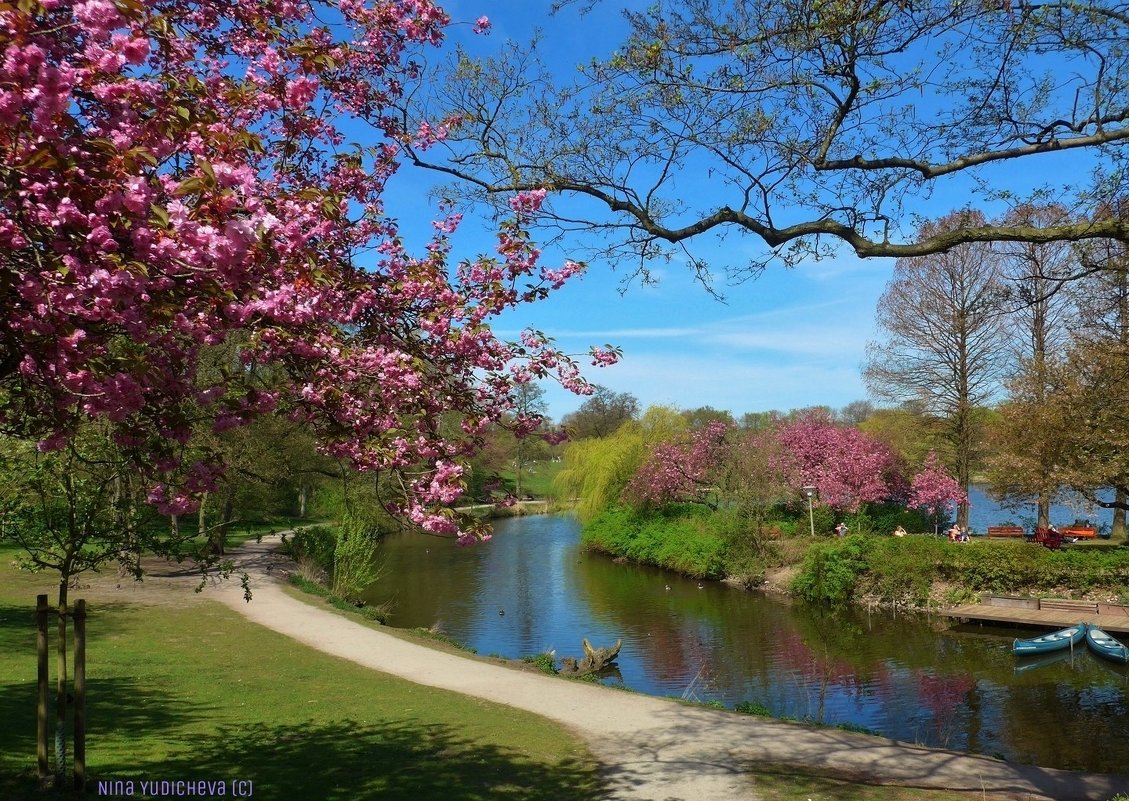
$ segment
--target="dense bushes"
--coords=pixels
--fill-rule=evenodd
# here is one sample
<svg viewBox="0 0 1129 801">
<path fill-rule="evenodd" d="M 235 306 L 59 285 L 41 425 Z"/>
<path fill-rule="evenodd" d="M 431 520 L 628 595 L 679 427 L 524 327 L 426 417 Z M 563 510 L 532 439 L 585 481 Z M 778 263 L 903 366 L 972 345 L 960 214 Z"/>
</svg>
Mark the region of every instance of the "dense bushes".
<svg viewBox="0 0 1129 801">
<path fill-rule="evenodd" d="M 864 594 L 883 601 L 924 606 L 939 582 L 979 593 L 1062 592 L 1083 593 L 1100 587 L 1119 595 L 1129 583 L 1129 548 L 1103 549 L 1080 547 L 1071 550 L 1053 551 L 1023 542 L 982 540 L 964 544 L 933 537 L 870 537 L 855 535 L 842 540 L 819 543 L 808 552 L 790 589 L 800 597 L 816 602 L 843 603 Z"/>
<path fill-rule="evenodd" d="M 323 525 L 305 527 L 295 530 L 285 542 L 283 551 L 296 561 L 307 559 L 311 560 L 328 573 L 332 571 L 334 559 L 334 554 L 337 544 L 337 536 L 331 527 Z"/>
<path fill-rule="evenodd" d="M 378 578 L 379 572 L 375 557 L 377 541 L 370 531 L 355 524 L 351 526 L 344 525 L 335 530 L 328 526 L 312 526 L 295 531 L 285 545 L 286 553 L 299 563 L 308 560 L 314 562 L 330 579 L 330 588 L 335 595 L 350 601 L 356 601 L 362 592 Z"/>
<path fill-rule="evenodd" d="M 800 572 L 793 581 L 792 592 L 810 601 L 837 604 L 849 602 L 858 590 L 860 578 L 867 569 L 865 549 L 870 539 L 861 535 L 853 535 L 842 540 L 816 543 L 806 554 Z"/>
<path fill-rule="evenodd" d="M 726 537 L 703 507 L 675 505 L 656 512 L 647 513 L 624 507 L 608 510 L 595 517 L 585 526 L 582 537 L 585 544 L 596 549 L 637 562 L 661 566 L 696 578 L 718 578 L 725 575 L 724 564 Z"/>
</svg>

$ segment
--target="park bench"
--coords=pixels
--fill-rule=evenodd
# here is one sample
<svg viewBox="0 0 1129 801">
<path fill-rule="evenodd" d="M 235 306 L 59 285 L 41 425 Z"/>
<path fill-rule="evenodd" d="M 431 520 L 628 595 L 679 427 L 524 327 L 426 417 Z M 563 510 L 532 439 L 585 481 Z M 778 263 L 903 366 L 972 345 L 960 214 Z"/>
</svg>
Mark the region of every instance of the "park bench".
<svg viewBox="0 0 1129 801">
<path fill-rule="evenodd" d="M 1062 528 L 1061 532 L 1063 536 L 1085 539 L 1097 538 L 1097 528 L 1088 526 L 1071 526 Z"/>
<path fill-rule="evenodd" d="M 1023 527 L 1014 525 L 1000 525 L 996 526 L 987 526 L 987 535 L 989 538 L 994 537 L 1021 537 L 1025 536 L 1025 531 Z"/>
<path fill-rule="evenodd" d="M 1098 603 L 1089 601 L 1065 599 L 1040 599 L 1039 604 L 1040 610 L 1049 610 L 1075 612 L 1091 614 L 1098 614 Z"/>
<path fill-rule="evenodd" d="M 1063 538 L 1060 533 L 1051 529 L 1037 528 L 1032 541 L 1043 546 L 1053 550 L 1059 550 L 1063 543 Z"/>
</svg>

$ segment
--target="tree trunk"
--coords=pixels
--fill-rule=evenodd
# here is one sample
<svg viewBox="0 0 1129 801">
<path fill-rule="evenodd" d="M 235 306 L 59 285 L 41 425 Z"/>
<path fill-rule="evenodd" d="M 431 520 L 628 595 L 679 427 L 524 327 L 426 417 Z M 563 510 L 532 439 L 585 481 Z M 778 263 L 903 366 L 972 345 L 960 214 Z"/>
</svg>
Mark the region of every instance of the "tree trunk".
<svg viewBox="0 0 1129 801">
<path fill-rule="evenodd" d="M 1114 508 L 1112 523 L 1111 534 L 1114 537 L 1127 535 L 1126 516 L 1126 511 L 1121 505 Z M 1127 499 L 1127 495 L 1123 489 L 1116 492 L 1115 501 L 1120 504 L 1125 504 Z"/>
<path fill-rule="evenodd" d="M 225 490 L 220 509 L 220 520 L 210 533 L 207 542 L 208 554 L 221 557 L 225 553 L 226 541 L 233 516 L 234 504 L 236 489 L 234 485 L 229 485 Z"/>
<path fill-rule="evenodd" d="M 198 510 L 198 535 L 206 540 L 208 534 L 207 523 L 206 506 L 209 494 L 203 493 L 200 500 L 200 504 Z"/>
<path fill-rule="evenodd" d="M 1040 496 L 1037 507 L 1037 526 L 1041 528 L 1049 528 L 1050 524 L 1050 500 L 1044 496 Z"/>
</svg>

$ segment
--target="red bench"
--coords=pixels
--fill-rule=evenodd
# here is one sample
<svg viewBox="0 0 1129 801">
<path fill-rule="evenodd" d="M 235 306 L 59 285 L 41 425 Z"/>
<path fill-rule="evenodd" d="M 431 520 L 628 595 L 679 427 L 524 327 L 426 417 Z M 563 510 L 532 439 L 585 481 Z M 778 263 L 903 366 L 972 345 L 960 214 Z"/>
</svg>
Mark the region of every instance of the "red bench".
<svg viewBox="0 0 1129 801">
<path fill-rule="evenodd" d="M 1056 550 L 1061 548 L 1063 541 L 1062 535 L 1058 532 L 1051 529 L 1037 528 L 1034 535 L 1033 542 L 1040 544 L 1052 550 Z"/>
<path fill-rule="evenodd" d="M 997 526 L 987 526 L 987 537 L 1021 537 L 1025 536 L 1025 530 L 1022 526 L 1008 525 L 1001 525 Z"/>
</svg>

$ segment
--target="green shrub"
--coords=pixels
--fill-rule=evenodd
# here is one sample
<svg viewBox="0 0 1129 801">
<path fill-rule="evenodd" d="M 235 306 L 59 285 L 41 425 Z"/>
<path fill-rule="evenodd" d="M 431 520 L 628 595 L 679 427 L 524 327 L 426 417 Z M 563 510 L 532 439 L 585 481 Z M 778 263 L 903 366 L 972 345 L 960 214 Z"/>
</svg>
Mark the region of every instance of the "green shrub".
<svg viewBox="0 0 1129 801">
<path fill-rule="evenodd" d="M 376 561 L 378 541 L 373 535 L 357 531 L 349 533 L 343 531 L 338 538 L 334 553 L 332 580 L 333 594 L 349 600 L 356 600 L 364 590 L 374 583 L 380 575 L 380 568 Z"/>
<path fill-rule="evenodd" d="M 293 535 L 285 541 L 284 550 L 293 560 L 299 561 L 304 557 L 311 559 L 320 567 L 327 572 L 332 572 L 334 561 L 334 554 L 337 544 L 337 537 L 333 529 L 327 526 L 320 525 L 297 529 Z"/>
<path fill-rule="evenodd" d="M 853 598 L 858 588 L 861 576 L 867 569 L 865 550 L 868 539 L 861 535 L 852 535 L 842 540 L 817 543 L 808 552 L 803 561 L 800 571 L 792 582 L 792 592 L 803 599 L 813 602 L 839 604 L 847 603 Z"/>
<path fill-rule="evenodd" d="M 547 652 L 543 652 L 535 655 L 529 655 L 522 657 L 522 661 L 532 665 L 539 669 L 540 671 L 550 675 L 557 675 L 559 672 L 556 666 L 554 654 Z"/>
<path fill-rule="evenodd" d="M 697 578 L 721 578 L 725 572 L 725 538 L 714 528 L 707 509 L 690 505 L 675 505 L 659 510 L 643 512 L 626 507 L 620 507 L 603 512 L 587 523 L 582 531 L 582 541 L 590 547 L 637 562 L 659 566 Z"/>
<path fill-rule="evenodd" d="M 739 713 L 759 716 L 764 717 L 772 717 L 773 715 L 770 709 L 765 704 L 758 702 L 747 701 L 736 704 L 733 710 Z"/>
<path fill-rule="evenodd" d="M 905 538 L 881 537 L 869 539 L 870 545 L 865 554 L 867 568 L 862 583 L 866 592 L 884 601 L 919 606 L 927 605 L 939 565 L 945 561 L 947 547 L 957 547 L 946 541 L 931 537 L 909 537 Z"/>
</svg>

